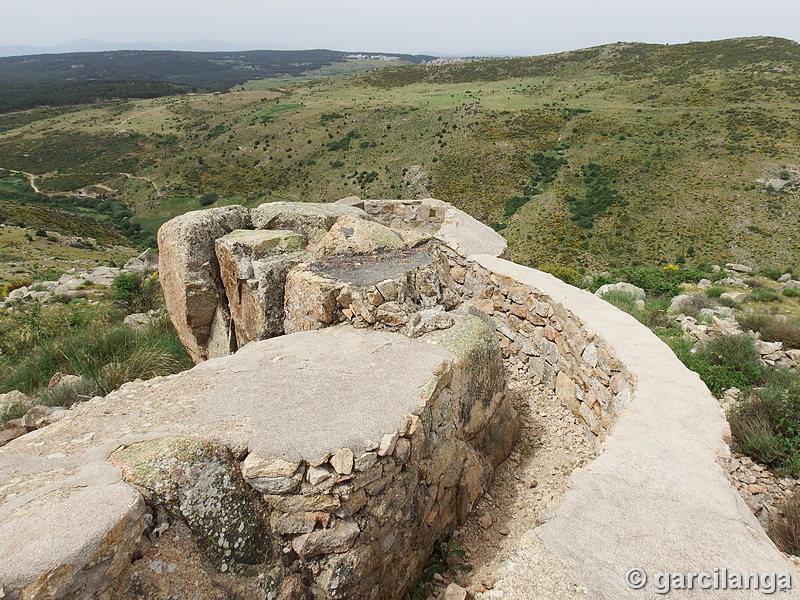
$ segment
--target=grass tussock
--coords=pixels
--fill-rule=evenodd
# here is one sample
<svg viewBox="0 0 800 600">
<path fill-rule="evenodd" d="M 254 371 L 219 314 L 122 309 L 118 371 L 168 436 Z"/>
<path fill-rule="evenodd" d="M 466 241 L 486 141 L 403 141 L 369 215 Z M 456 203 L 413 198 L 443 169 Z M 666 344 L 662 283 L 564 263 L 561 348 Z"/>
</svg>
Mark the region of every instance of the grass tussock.
<svg viewBox="0 0 800 600">
<path fill-rule="evenodd" d="M 192 363 L 166 316 L 156 320 L 148 327 L 139 331 L 121 324 L 123 313 L 110 304 L 96 306 L 74 302 L 70 304 L 33 305 L 4 316 L 0 324 L 0 391 L 20 390 L 45 405 L 69 406 L 78 400 L 97 395 L 104 395 L 128 381 L 169 374 L 192 367 Z M 79 382 L 48 389 L 49 380 L 55 372 L 78 375 L 83 379 Z"/>
<path fill-rule="evenodd" d="M 774 290 L 762 287 L 752 288 L 748 296 L 748 300 L 755 302 L 776 302 L 780 301 L 780 294 Z"/>
<path fill-rule="evenodd" d="M 747 312 L 738 316 L 737 320 L 741 328 L 745 331 L 749 330 L 760 334 L 762 340 L 772 342 L 782 342 L 785 348 L 800 348 L 800 322 L 781 315 Z"/>
<path fill-rule="evenodd" d="M 768 373 L 761 387 L 744 391 L 743 399 L 729 412 L 728 418 L 737 450 L 752 457 L 756 460 L 773 468 L 780 475 L 797 477 L 800 473 L 800 373 L 794 370 L 780 369 Z"/>
<path fill-rule="evenodd" d="M 781 515 L 772 520 L 769 527 L 769 533 L 771 538 L 782 551 L 796 556 L 800 554 L 800 491 L 795 491 L 779 508 Z"/>
</svg>

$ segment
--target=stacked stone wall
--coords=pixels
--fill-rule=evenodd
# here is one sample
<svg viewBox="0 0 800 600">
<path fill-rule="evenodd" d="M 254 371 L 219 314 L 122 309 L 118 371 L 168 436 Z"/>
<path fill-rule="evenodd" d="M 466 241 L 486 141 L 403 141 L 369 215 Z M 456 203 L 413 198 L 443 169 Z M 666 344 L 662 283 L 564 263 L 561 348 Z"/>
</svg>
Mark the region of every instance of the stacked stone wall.
<svg viewBox="0 0 800 600">
<path fill-rule="evenodd" d="M 608 351 L 602 339 L 586 327 L 581 319 L 544 293 L 503 275 L 498 275 L 471 261 L 465 261 L 454 252 L 450 252 L 451 275 L 464 298 L 495 321 L 499 345 L 505 358 L 510 360 L 535 383 L 555 391 L 558 397 L 585 426 L 587 434 L 599 449 L 623 409 L 630 402 L 635 385 L 635 378 L 624 365 Z"/>
<path fill-rule="evenodd" d="M 75 565 L 52 598 L 110 598 L 121 600 L 148 589 L 149 597 L 170 597 L 176 584 L 150 568 L 155 550 L 179 555 L 180 534 L 156 539 L 163 525 L 190 532 L 200 560 L 175 567 L 229 589 L 231 598 L 399 599 L 421 571 L 434 542 L 447 537 L 489 488 L 495 468 L 510 453 L 518 422 L 505 392 L 504 360 L 544 389 L 554 391 L 584 425 L 588 436 L 600 448 L 635 389 L 635 378 L 580 319 L 542 291 L 490 271 L 464 256 L 470 240 L 457 240 L 457 249 L 439 240 L 433 242 L 430 262 L 401 276 L 365 284 L 346 283 L 330 290 L 329 311 L 306 326 L 311 310 L 292 304 L 314 296 L 303 290 L 322 277 L 333 261 L 293 254 L 298 244 L 289 245 L 277 256 L 306 263 L 286 267 L 288 282 L 283 315 L 289 332 L 330 327 L 368 329 L 363 335 L 394 335 L 393 330 L 448 349 L 453 357 L 440 363 L 420 390 L 418 409 L 398 416 L 400 425 L 366 448 L 334 447 L 319 460 L 260 454 L 240 439 L 227 442 L 224 431 L 215 429 L 187 438 L 176 420 L 174 439 L 163 435 L 169 428 L 154 411 L 147 423 L 159 422 L 159 434 L 123 444 L 109 459 L 146 498 L 153 519 L 146 534 L 154 543 L 148 555 L 141 525 L 124 544 L 142 557 L 127 569 L 116 566 L 74 593 L 83 571 Z M 172 295 L 185 304 L 202 299 L 205 318 L 199 330 L 183 311 L 175 322 L 191 333 L 187 347 L 199 361 L 210 355 L 196 340 L 213 329 L 213 315 L 234 308 L 244 314 L 264 312 L 271 293 L 252 277 L 265 258 L 252 253 L 262 246 L 234 246 L 256 235 L 237 221 L 205 234 L 198 227 L 174 244 L 177 265 L 190 265 L 176 276 Z M 337 219 L 358 217 L 352 212 L 363 205 L 364 215 L 399 230 L 435 235 L 452 206 L 436 200 L 410 201 L 368 200 L 331 213 L 320 226 L 304 213 L 290 219 L 279 205 L 253 210 L 274 233 L 258 233 L 258 245 L 274 238 L 287 245 L 297 234 L 321 241 Z M 145 396 L 158 405 L 154 384 L 139 382 L 91 409 L 114 416 L 114 402 Z M 21 584 L 0 588 L 7 598 L 19 598 L 63 568 L 16 578 Z M 215 246 L 232 249 L 227 287 L 212 257 Z M 211 368 L 207 363 L 172 380 L 175 386 Z M 0 452 L 23 452 L 24 437 Z M 238 342 L 269 335 L 259 327 Z M 270 341 L 256 341 L 240 351 L 253 352 Z M 349 221 L 339 227 L 347 240 L 354 233 Z M 190 250 L 195 246 L 206 248 L 200 263 Z M 162 278 L 170 279 L 168 262 L 162 259 Z M 220 338 L 228 341 L 232 331 L 229 324 Z M 0 526 L 14 516 L 0 512 Z M 97 432 L 98 443 L 114 445 Z M 237 355 L 215 359 L 236 363 Z M 119 407 L 119 414 L 130 414 L 131 408 Z M 76 424 L 75 439 L 83 435 Z M 217 213 L 203 211 L 204 219 Z"/>
</svg>

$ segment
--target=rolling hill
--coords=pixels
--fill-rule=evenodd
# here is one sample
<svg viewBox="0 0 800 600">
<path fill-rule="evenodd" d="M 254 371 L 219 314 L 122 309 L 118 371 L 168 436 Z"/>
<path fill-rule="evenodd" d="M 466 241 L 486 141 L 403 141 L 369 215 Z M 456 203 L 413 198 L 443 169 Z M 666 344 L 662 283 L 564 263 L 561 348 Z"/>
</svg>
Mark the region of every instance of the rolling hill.
<svg viewBox="0 0 800 600">
<path fill-rule="evenodd" d="M 347 59 L 349 53 L 326 50 L 283 51 L 277 50 L 263 50 L 232 52 L 211 52 L 118 50 L 118 51 L 28 55 L 0 58 L 0 113 L 28 109 L 43 105 L 63 105 L 105 101 L 117 98 L 152 98 L 197 91 L 223 91 L 249 80 L 282 77 L 297 77 L 337 64 L 346 70 L 359 71 L 375 66 L 359 64 Z M 393 55 L 400 64 L 420 63 L 435 57 L 429 56 Z"/>
<path fill-rule="evenodd" d="M 459 64 L 390 67 L 348 77 L 319 78 L 288 86 L 286 80 L 264 80 L 260 71 L 225 94 L 184 95 L 0 115 L 0 167 L 29 173 L 41 190 L 53 194 L 88 189 L 90 194 L 111 195 L 137 214 L 132 220 L 152 233 L 166 218 L 187 210 L 235 202 L 253 204 L 276 199 L 327 201 L 350 195 L 366 197 L 437 197 L 459 206 L 505 234 L 518 262 L 537 266 L 558 265 L 595 273 L 618 266 L 743 262 L 758 266 L 800 269 L 800 95 L 798 43 L 776 38 L 746 38 L 670 46 L 622 43 L 541 57 L 484 60 Z M 168 82 L 200 85 L 181 74 Z"/>
</svg>

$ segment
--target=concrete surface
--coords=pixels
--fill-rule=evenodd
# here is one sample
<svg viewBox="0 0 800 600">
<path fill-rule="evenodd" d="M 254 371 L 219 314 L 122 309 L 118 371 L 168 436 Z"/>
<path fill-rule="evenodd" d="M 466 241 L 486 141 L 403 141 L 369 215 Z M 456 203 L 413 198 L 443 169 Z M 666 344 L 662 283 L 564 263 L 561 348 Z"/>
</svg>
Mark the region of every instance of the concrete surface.
<svg viewBox="0 0 800 600">
<path fill-rule="evenodd" d="M 110 533 L 122 521 L 126 523 L 144 517 L 144 504 L 139 493 L 121 479 L 121 471 L 108 461 L 108 456 L 119 448 L 144 440 L 173 435 L 213 439 L 234 449 L 252 451 L 263 457 L 280 456 L 290 460 L 320 461 L 342 447 L 349 447 L 357 457 L 399 427 L 404 416 L 423 404 L 422 394 L 437 365 L 455 356 L 439 344 L 410 339 L 404 335 L 365 329 L 357 330 L 345 325 L 251 343 L 235 355 L 209 360 L 191 370 L 145 382 L 129 383 L 105 398 L 98 397 L 75 407 L 68 418 L 18 438 L 0 449 L 0 593 L 28 585 L 43 573 L 60 573 L 67 579 L 112 547 Z"/>
<path fill-rule="evenodd" d="M 723 573 L 790 573 L 795 587 L 793 591 L 781 593 L 778 597 L 800 597 L 797 586 L 800 578 L 794 566 L 775 547 L 725 475 L 716 459 L 729 453 L 724 441 L 726 423 L 719 405 L 696 374 L 688 370 L 662 341 L 635 319 L 588 292 L 569 286 L 553 276 L 491 256 L 470 256 L 490 270 L 536 288 L 573 312 L 606 341 L 608 346 L 639 380 L 633 397 L 609 435 L 604 453 L 573 478 L 572 486 L 551 519 L 535 531 L 550 552 L 568 565 L 571 572 L 588 590 L 590 599 L 604 600 L 654 598 L 658 573 Z M 750 590 L 672 590 L 669 597 L 736 598 L 764 598 L 763 592 Z M 643 568 L 649 579 L 643 589 L 633 589 L 626 584 L 626 575 L 633 568 Z M 514 598 L 531 598 L 536 591 L 520 589 Z M 518 578 L 524 580 L 524 570 L 536 565 L 517 564 Z"/>
</svg>

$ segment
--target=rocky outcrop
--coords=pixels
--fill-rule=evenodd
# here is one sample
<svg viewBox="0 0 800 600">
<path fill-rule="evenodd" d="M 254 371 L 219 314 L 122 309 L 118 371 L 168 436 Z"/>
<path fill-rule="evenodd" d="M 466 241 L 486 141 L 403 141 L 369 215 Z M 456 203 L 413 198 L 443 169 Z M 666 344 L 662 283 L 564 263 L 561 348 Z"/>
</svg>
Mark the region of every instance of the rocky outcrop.
<svg viewBox="0 0 800 600">
<path fill-rule="evenodd" d="M 396 252 L 381 252 L 363 257 L 327 258 L 301 265 L 290 272 L 286 286 L 285 327 L 287 332 L 313 329 L 348 320 L 358 326 L 374 325 L 418 334 L 431 325 L 437 318 L 436 313 L 454 308 L 459 302 L 446 256 L 437 245 L 423 245 Z M 447 322 L 446 317 L 440 316 L 438 320 Z"/>
<path fill-rule="evenodd" d="M 188 213 L 165 224 L 159 232 L 161 280 L 169 313 L 185 347 L 196 363 L 214 357 L 228 355 L 249 342 L 346 321 L 413 331 L 417 334 L 449 325 L 449 321 L 436 306 L 448 311 L 458 303 L 449 279 L 449 268 L 437 249 L 442 244 L 462 254 L 476 249 L 489 250 L 499 254 L 505 251 L 504 239 L 467 215 L 444 202 L 429 199 L 420 201 L 371 200 L 353 203 L 319 204 L 282 202 L 265 204 L 249 211 L 241 207 L 226 207 Z"/>
<path fill-rule="evenodd" d="M 231 338 L 230 317 L 219 271 L 219 263 L 215 251 L 215 240 L 235 230 L 250 228 L 250 212 L 240 205 L 224 207 L 191 212 L 175 218 L 163 225 L 158 231 L 160 280 L 164 293 L 166 306 L 180 339 L 193 359 L 198 362 L 212 356 L 227 354 L 235 347 Z"/>
<path fill-rule="evenodd" d="M 237 347 L 241 347 L 252 341 L 273 337 L 284 333 L 283 297 L 287 272 L 306 256 L 301 250 L 306 244 L 304 236 L 285 230 L 266 231 L 262 230 L 236 230 L 214 241 L 220 268 L 220 273 L 235 334 Z"/>
<path fill-rule="evenodd" d="M 16 527 L 20 506 L 30 515 L 29 532 L 52 517 L 47 494 L 68 498 L 71 513 L 61 552 L 28 569 L 21 558 L 30 549 L 15 536 L 6 537 L 20 545 L 0 573 L 7 598 L 27 597 L 43 590 L 53 598 L 69 598 L 82 585 L 81 597 L 151 597 L 180 596 L 197 583 L 220 597 L 398 598 L 420 571 L 434 542 L 448 535 L 489 487 L 495 467 L 508 455 L 516 435 L 516 415 L 505 392 L 502 352 L 492 318 L 464 302 L 464 269 L 456 252 L 435 238 L 437 213 L 414 202 L 404 203 L 405 228 L 393 229 L 353 206 L 276 204 L 249 211 L 238 206 L 191 213 L 169 222 L 160 230 L 160 271 L 170 314 L 186 347 L 200 365 L 184 374 L 129 384 L 105 398 L 97 398 L 55 416 L 43 413 L 37 425 L 53 423 L 8 444 L 0 456 L 3 489 L 13 501 L 0 508 L 0 527 Z M 105 503 L 102 518 L 79 545 L 81 523 L 99 510 L 92 498 Z M 112 564 L 97 562 L 111 547 L 116 555 Z"/>
</svg>

